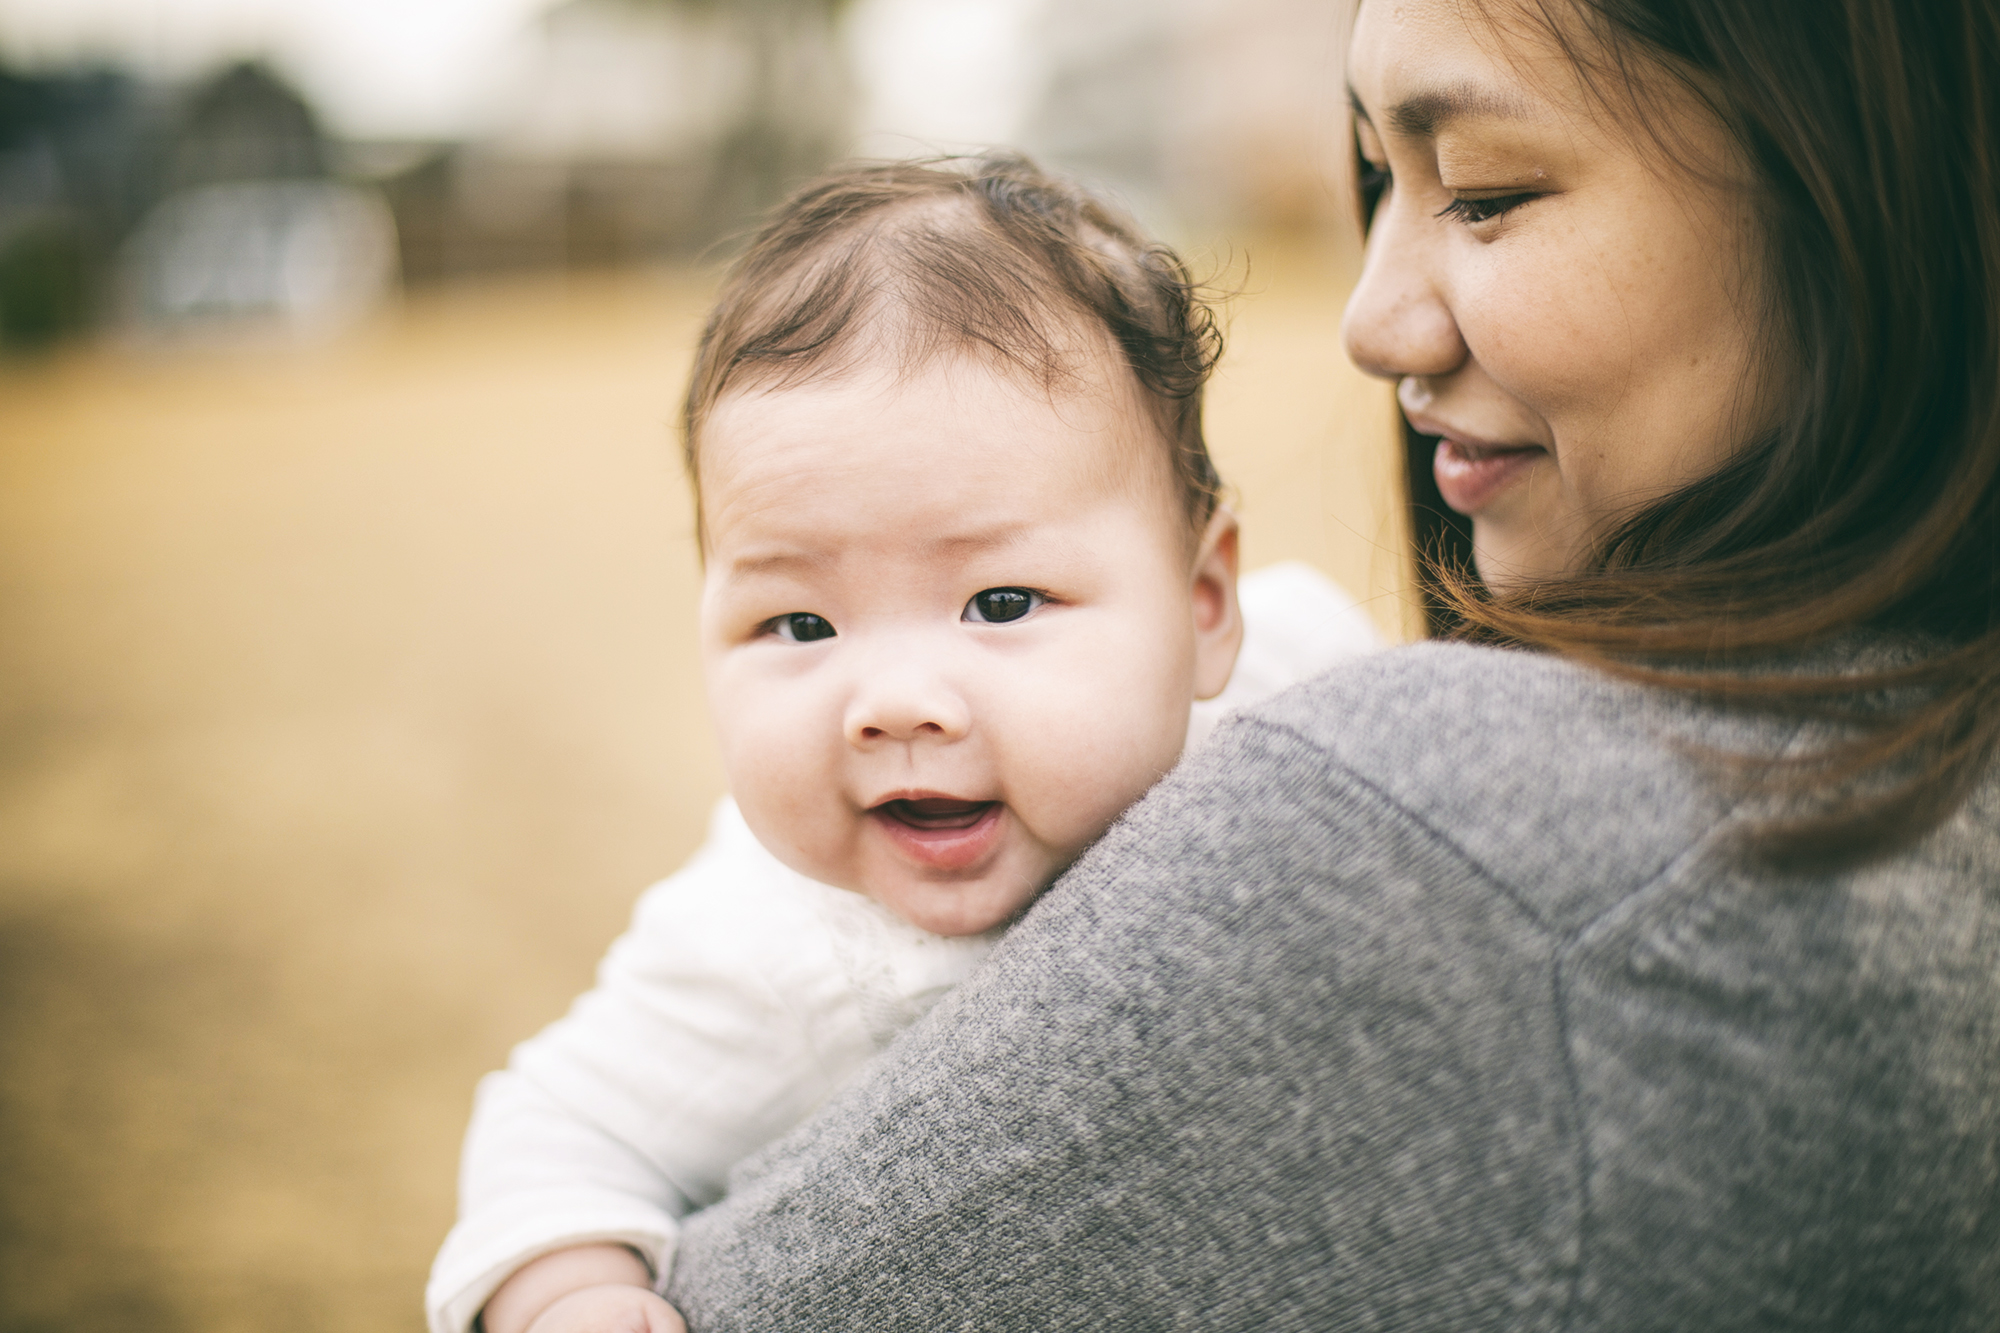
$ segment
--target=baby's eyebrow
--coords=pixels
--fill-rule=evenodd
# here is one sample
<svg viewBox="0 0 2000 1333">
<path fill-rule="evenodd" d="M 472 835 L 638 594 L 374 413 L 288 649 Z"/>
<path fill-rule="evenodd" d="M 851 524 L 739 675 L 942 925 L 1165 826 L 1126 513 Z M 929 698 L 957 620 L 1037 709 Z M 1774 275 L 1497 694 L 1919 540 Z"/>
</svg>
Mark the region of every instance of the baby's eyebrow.
<svg viewBox="0 0 2000 1333">
<path fill-rule="evenodd" d="M 796 570 L 819 570 L 831 563 L 829 557 L 821 553 L 794 551 L 780 551 L 761 554 L 754 554 L 733 558 L 729 563 L 730 577 L 737 578 L 787 573 Z"/>
<path fill-rule="evenodd" d="M 1033 524 L 1010 521 L 983 528 L 937 535 L 922 543 L 930 556 L 943 560 L 965 557 L 1027 544 L 1033 530 Z M 839 562 L 838 553 L 826 550 L 781 549 L 761 551 L 754 550 L 732 558 L 727 563 L 728 575 L 733 580 L 823 571 Z"/>
<path fill-rule="evenodd" d="M 932 542 L 940 555 L 956 555 L 975 554 L 1022 544 L 1028 535 L 1029 525 L 1017 523 L 1008 523 L 966 533 L 941 536 Z"/>
</svg>

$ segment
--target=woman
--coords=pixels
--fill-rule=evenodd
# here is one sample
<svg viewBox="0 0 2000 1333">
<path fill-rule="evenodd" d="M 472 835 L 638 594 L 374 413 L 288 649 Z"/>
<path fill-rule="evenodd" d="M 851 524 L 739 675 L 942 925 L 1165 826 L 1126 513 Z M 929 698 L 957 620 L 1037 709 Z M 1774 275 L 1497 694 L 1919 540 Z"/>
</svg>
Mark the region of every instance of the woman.
<svg viewBox="0 0 2000 1333">
<path fill-rule="evenodd" d="M 766 1158 L 688 1230 L 676 1300 L 695 1328 L 1993 1328 L 2000 1316 L 2000 787 L 1990 775 L 2000 711 L 2000 373 L 2000 18 L 1990 0 L 1590 0 L 1363 0 L 1350 80 L 1373 231 L 1345 330 L 1355 360 L 1396 382 L 1430 488 L 1414 485 L 1437 623 L 1493 644 L 1427 644 L 1321 678 L 1236 724 L 1162 785 L 1035 908 L 988 968 L 898 1046 L 874 1076 Z"/>
</svg>

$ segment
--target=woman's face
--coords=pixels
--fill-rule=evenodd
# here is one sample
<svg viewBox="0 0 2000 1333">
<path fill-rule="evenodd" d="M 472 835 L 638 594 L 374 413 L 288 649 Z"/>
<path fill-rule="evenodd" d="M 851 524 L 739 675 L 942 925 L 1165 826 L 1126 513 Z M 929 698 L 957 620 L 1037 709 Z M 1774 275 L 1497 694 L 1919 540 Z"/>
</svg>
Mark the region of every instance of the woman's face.
<svg viewBox="0 0 2000 1333">
<path fill-rule="evenodd" d="M 1550 36 L 1509 0 L 1363 0 L 1352 45 L 1350 86 L 1363 158 L 1390 178 L 1373 219 L 1363 275 L 1344 316 L 1348 352 L 1366 372 L 1397 380 L 1400 405 L 1419 432 L 1440 437 L 1434 468 L 1446 503 L 1471 517 L 1479 575 L 1497 591 L 1577 569 L 1611 526 L 1637 508 L 1715 469 L 1769 414 L 1768 395 L 1754 389 L 1760 303 L 1755 234 L 1739 160 L 1724 129 L 1686 90 L 1662 80 L 1649 107 L 1651 135 L 1615 87 L 1607 100 L 1592 95 Z"/>
</svg>

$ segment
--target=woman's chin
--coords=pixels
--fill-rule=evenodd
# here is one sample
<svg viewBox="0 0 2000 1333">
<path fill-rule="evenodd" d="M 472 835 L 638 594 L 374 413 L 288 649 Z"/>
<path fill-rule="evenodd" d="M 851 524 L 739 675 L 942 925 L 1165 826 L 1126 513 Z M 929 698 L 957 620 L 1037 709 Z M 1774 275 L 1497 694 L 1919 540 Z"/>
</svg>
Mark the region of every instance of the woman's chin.
<svg viewBox="0 0 2000 1333">
<path fill-rule="evenodd" d="M 1475 519 L 1473 523 L 1473 566 L 1483 587 L 1499 597 L 1519 593 L 1539 583 L 1578 571 L 1582 554 L 1569 544 L 1559 544 L 1548 540 L 1546 527 L 1538 523 L 1524 534 L 1510 525 Z"/>
</svg>

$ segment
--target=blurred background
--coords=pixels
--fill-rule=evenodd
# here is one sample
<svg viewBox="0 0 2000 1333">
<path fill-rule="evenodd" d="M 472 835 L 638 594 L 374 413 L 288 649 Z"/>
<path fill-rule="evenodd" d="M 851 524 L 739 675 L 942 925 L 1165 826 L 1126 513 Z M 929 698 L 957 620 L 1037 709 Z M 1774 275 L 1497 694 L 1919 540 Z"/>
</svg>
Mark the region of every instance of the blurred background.
<svg viewBox="0 0 2000 1333">
<path fill-rule="evenodd" d="M 747 224 L 802 177 L 843 155 L 905 156 L 1009 142 L 1102 183 L 1227 291 L 1230 347 L 1209 406 L 1210 438 L 1244 521 L 1246 564 L 1305 558 L 1350 588 L 1392 638 L 1408 630 L 1387 394 L 1345 365 L 1336 320 L 1359 257 L 1344 197 L 1339 0 L 0 0 L 0 1330 L 419 1330 L 422 1276 L 452 1214 L 455 1155 L 474 1079 L 581 990 L 639 890 L 688 854 L 720 785 L 692 644 L 698 571 L 672 416 L 706 300 Z"/>
</svg>

